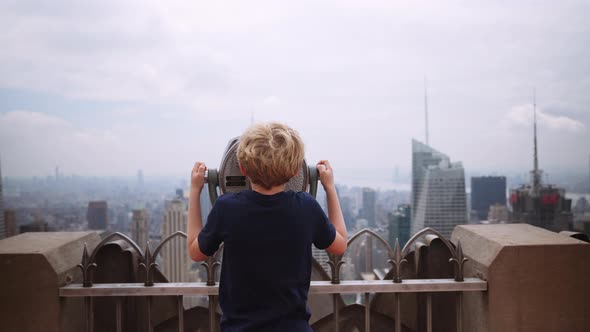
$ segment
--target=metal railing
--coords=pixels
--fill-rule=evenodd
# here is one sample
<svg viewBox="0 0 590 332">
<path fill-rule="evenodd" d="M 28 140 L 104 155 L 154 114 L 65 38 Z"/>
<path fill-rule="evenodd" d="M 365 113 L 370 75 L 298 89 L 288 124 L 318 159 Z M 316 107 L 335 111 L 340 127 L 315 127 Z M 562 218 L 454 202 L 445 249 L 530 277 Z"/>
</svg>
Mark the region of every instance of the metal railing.
<svg viewBox="0 0 590 332">
<path fill-rule="evenodd" d="M 362 230 L 352 236 L 348 241 L 349 246 L 364 235 L 377 239 L 386 247 L 389 258 L 388 262 L 392 265 L 392 280 L 340 280 L 340 268 L 344 262 L 341 255 L 329 255 L 328 265 L 331 269 L 331 281 L 311 281 L 309 294 L 331 294 L 333 298 L 333 331 L 340 331 L 339 325 L 340 317 L 339 298 L 340 294 L 364 294 L 366 299 L 365 310 L 365 331 L 371 331 L 370 316 L 370 293 L 389 293 L 394 296 L 395 332 L 401 332 L 401 293 L 426 293 L 426 331 L 432 332 L 432 294 L 437 293 L 452 292 L 456 293 L 456 324 L 458 332 L 462 332 L 463 292 L 479 292 L 487 290 L 487 282 L 477 278 L 463 278 L 463 266 L 466 261 L 459 240 L 456 248 L 438 232 L 430 228 L 426 228 L 414 235 L 400 251 L 397 239 L 393 250 L 380 235 L 368 229 Z M 131 239 L 120 233 L 113 233 L 101 241 L 89 256 L 86 244 L 84 248 L 82 262 L 79 266 L 83 273 L 83 284 L 69 284 L 59 290 L 60 297 L 84 297 L 86 312 L 86 332 L 93 332 L 94 320 L 93 299 L 97 297 L 116 297 L 115 315 L 117 332 L 122 332 L 122 297 L 147 297 L 148 332 L 153 332 L 151 315 L 152 299 L 158 296 L 175 296 L 177 300 L 178 322 L 178 331 L 184 331 L 184 315 L 183 300 L 184 296 L 208 296 L 209 324 L 211 331 L 215 331 L 216 321 L 216 299 L 219 290 L 215 280 L 215 270 L 219 265 L 217 254 L 202 263 L 207 272 L 207 281 L 192 283 L 153 283 L 153 271 L 157 266 L 155 259 L 164 245 L 175 237 L 186 237 L 185 233 L 177 232 L 163 239 L 152 255 L 148 244 L 144 253 Z M 140 267 L 146 271 L 144 283 L 102 284 L 92 284 L 92 270 L 97 267 L 95 260 L 97 252 L 111 240 L 118 238 L 128 243 L 140 257 Z M 419 239 L 427 234 L 439 237 L 453 257 L 448 260 L 455 266 L 453 279 L 401 279 L 401 266 L 408 262 L 404 258 Z"/>
</svg>

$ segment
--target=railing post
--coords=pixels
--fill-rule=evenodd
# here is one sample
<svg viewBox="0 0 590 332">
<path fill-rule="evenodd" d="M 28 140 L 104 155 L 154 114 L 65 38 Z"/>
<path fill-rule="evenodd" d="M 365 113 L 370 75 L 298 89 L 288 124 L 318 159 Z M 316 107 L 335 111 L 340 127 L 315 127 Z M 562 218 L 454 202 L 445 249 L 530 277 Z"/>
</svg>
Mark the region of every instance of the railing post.
<svg viewBox="0 0 590 332">
<path fill-rule="evenodd" d="M 116 297 L 116 330 L 117 332 L 121 332 L 123 331 L 122 326 L 122 298 L 120 297 Z"/>
<path fill-rule="evenodd" d="M 463 292 L 458 292 L 457 295 L 456 312 L 457 328 L 457 332 L 462 332 L 462 326 L 463 306 Z"/>
<path fill-rule="evenodd" d="M 148 332 L 153 332 L 153 329 L 151 316 L 152 298 L 152 296 L 148 296 L 147 299 L 147 312 L 148 328 Z"/>
<path fill-rule="evenodd" d="M 427 328 L 427 332 L 432 332 L 432 295 L 431 293 L 427 293 L 427 322 L 426 320 Z"/>
<path fill-rule="evenodd" d="M 395 305 L 395 332 L 401 332 L 401 294 L 399 293 L 394 293 Z"/>
<path fill-rule="evenodd" d="M 209 320 L 210 332 L 215 332 L 216 328 L 215 309 L 215 296 L 213 295 L 209 295 Z"/>
<path fill-rule="evenodd" d="M 179 332 L 183 332 L 184 330 L 184 313 L 183 300 L 183 296 L 181 295 L 179 296 L 177 296 L 177 301 L 178 321 L 178 330 Z"/>
<path fill-rule="evenodd" d="M 365 332 L 370 332 L 370 293 L 365 293 Z"/>
<path fill-rule="evenodd" d="M 342 255 L 337 255 L 328 253 L 329 260 L 327 263 L 331 269 L 331 284 L 340 284 L 340 268 L 343 263 L 342 259 Z M 338 294 L 333 294 L 333 300 L 334 320 L 333 325 L 334 323 L 334 331 L 337 332 L 339 331 L 339 315 Z"/>
<path fill-rule="evenodd" d="M 88 332 L 92 332 L 94 331 L 93 320 L 94 322 L 93 305 L 93 298 L 89 296 L 88 296 L 84 298 L 85 302 L 86 312 L 86 331 Z"/>
<path fill-rule="evenodd" d="M 334 326 L 334 330 L 335 332 L 339 332 L 339 311 L 338 298 L 338 294 L 333 294 L 333 300 L 334 320 L 333 322 Z"/>
</svg>

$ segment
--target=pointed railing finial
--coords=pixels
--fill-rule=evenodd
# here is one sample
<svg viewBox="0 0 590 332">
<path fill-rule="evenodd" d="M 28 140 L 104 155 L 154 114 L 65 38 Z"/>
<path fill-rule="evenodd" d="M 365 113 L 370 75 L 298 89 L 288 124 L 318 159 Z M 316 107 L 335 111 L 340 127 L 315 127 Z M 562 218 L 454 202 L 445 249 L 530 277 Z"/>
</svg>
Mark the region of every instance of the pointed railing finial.
<svg viewBox="0 0 590 332">
<path fill-rule="evenodd" d="M 145 270 L 146 274 L 146 278 L 144 284 L 146 286 L 153 286 L 154 284 L 153 277 L 153 273 L 154 269 L 159 265 L 155 262 L 155 258 L 152 254 L 150 248 L 149 241 L 147 241 L 146 244 L 145 254 L 144 257 L 143 262 L 138 265 L 143 268 Z"/>
<path fill-rule="evenodd" d="M 214 254 L 213 256 L 207 257 L 207 260 L 200 264 L 206 268 L 207 276 L 207 286 L 214 286 L 215 284 L 215 270 L 220 264 L 216 259 Z"/>
<path fill-rule="evenodd" d="M 339 284 L 340 282 L 340 269 L 344 262 L 342 259 L 343 255 L 339 255 L 328 253 L 329 260 L 326 263 L 330 266 L 331 272 L 331 283 L 334 284 Z"/>
<path fill-rule="evenodd" d="M 461 245 L 460 240 L 458 240 L 457 244 L 453 258 L 449 259 L 449 262 L 454 262 L 456 267 L 455 274 L 455 281 L 461 282 L 464 281 L 464 274 L 463 267 L 465 262 L 469 260 L 469 259 L 464 256 L 463 253 Z"/>
<path fill-rule="evenodd" d="M 85 241 L 84 246 L 82 260 L 81 264 L 76 265 L 81 268 L 83 276 L 83 287 L 91 287 L 92 285 L 92 278 L 91 273 L 92 269 L 96 268 L 97 264 L 93 262 L 91 262 L 89 254 L 88 253 L 87 244 Z"/>
<path fill-rule="evenodd" d="M 389 263 L 393 265 L 393 282 L 396 283 L 400 283 L 402 282 L 401 275 L 401 266 L 403 263 L 407 263 L 407 260 L 403 258 L 400 251 L 398 238 L 396 238 L 396 239 L 393 252 L 393 258 L 388 260 Z"/>
</svg>

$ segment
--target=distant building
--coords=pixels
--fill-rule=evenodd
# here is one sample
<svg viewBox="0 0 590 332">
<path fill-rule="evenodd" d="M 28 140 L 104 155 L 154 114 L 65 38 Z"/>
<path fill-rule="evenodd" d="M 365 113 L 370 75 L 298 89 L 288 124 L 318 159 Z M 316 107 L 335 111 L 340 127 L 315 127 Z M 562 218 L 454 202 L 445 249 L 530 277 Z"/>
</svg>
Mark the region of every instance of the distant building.
<svg viewBox="0 0 590 332">
<path fill-rule="evenodd" d="M 376 193 L 374 189 L 368 188 L 363 188 L 362 195 L 362 199 L 363 203 L 362 208 L 360 215 L 362 218 L 367 220 L 369 229 L 376 227 Z"/>
<path fill-rule="evenodd" d="M 512 216 L 511 221 L 517 223 L 526 223 L 553 231 L 557 232 L 565 230 L 571 230 L 573 227 L 573 215 L 571 211 L 571 199 L 565 199 L 565 189 L 555 187 L 542 185 L 535 187 L 531 185 L 525 185 L 519 188 L 511 190 L 510 199 L 510 203 L 512 207 Z"/>
<path fill-rule="evenodd" d="M 573 215 L 573 230 L 576 231 L 586 233 L 586 235 L 590 236 L 590 205 L 586 197 L 582 196 L 582 197 L 578 198 L 572 209 Z"/>
<path fill-rule="evenodd" d="M 349 231 L 355 228 L 356 227 L 354 214 L 352 211 L 352 198 L 348 196 L 342 196 L 340 199 L 341 208 L 346 226 Z"/>
<path fill-rule="evenodd" d="M 590 212 L 590 204 L 586 198 L 582 196 L 576 202 L 573 208 L 573 213 L 576 214 L 583 214 L 587 212 Z"/>
<path fill-rule="evenodd" d="M 500 223 L 504 222 L 505 223 L 509 221 L 510 219 L 510 215 L 507 207 L 506 204 L 494 204 L 489 207 L 489 209 L 486 220 L 490 223 Z"/>
<path fill-rule="evenodd" d="M 188 255 L 187 243 L 186 238 L 176 237 L 163 246 L 162 253 L 162 271 L 169 281 L 174 282 L 189 282 L 189 270 L 191 261 Z M 161 227 L 162 241 L 168 236 L 178 231 L 187 232 L 187 212 L 184 203 L 180 200 L 176 199 L 169 202 L 166 207 L 163 220 Z"/>
<path fill-rule="evenodd" d="M 39 219 L 37 219 L 31 223 L 19 226 L 20 233 L 35 232 L 47 232 L 48 230 L 48 223 L 43 220 Z"/>
<path fill-rule="evenodd" d="M 392 249 L 394 248 L 396 238 L 399 240 L 400 250 L 408 241 L 410 237 L 411 223 L 411 206 L 407 204 L 403 204 L 398 206 L 396 210 L 389 214 L 389 221 L 388 230 L 389 232 L 388 241 Z"/>
<path fill-rule="evenodd" d="M 134 209 L 132 212 L 132 219 L 130 229 L 131 237 L 143 250 L 146 246 L 147 242 L 149 239 L 149 221 L 148 214 L 146 209 Z"/>
<path fill-rule="evenodd" d="M 89 230 L 103 230 L 107 229 L 108 212 L 107 201 L 91 201 L 88 205 L 87 215 L 88 227 Z"/>
<path fill-rule="evenodd" d="M 416 140 L 412 140 L 412 223 L 411 234 L 415 233 L 426 227 L 432 227 L 446 237 L 450 237 L 455 226 L 461 224 L 467 224 L 467 207 L 464 170 L 460 162 L 451 163 L 449 157 Z"/>
<path fill-rule="evenodd" d="M 506 193 L 507 188 L 506 183 L 506 177 L 500 176 L 487 176 L 483 177 L 471 177 L 471 209 L 475 211 L 479 220 L 483 220 L 487 219 L 488 211 L 489 213 L 490 206 L 497 204 L 503 205 L 505 206 L 507 202 Z"/>
<path fill-rule="evenodd" d="M 526 223 L 556 232 L 560 231 L 573 229 L 573 215 L 571 209 L 571 199 L 566 199 L 565 189 L 543 184 L 542 179 L 543 170 L 539 169 L 537 145 L 536 104 L 534 104 L 534 162 L 533 169 L 530 173 L 531 176 L 530 183 L 510 191 L 510 203 L 512 207 L 512 216 L 511 221 L 517 223 Z"/>
<path fill-rule="evenodd" d="M 16 217 L 16 211 L 12 209 L 5 209 L 4 212 L 4 220 L 5 226 L 6 238 L 14 236 L 18 234 L 17 228 Z"/>
<path fill-rule="evenodd" d="M 176 198 L 177 199 L 183 200 L 185 199 L 184 194 L 184 192 L 182 188 L 177 188 L 175 192 Z M 207 195 L 203 195 L 201 196 L 205 196 Z"/>
</svg>

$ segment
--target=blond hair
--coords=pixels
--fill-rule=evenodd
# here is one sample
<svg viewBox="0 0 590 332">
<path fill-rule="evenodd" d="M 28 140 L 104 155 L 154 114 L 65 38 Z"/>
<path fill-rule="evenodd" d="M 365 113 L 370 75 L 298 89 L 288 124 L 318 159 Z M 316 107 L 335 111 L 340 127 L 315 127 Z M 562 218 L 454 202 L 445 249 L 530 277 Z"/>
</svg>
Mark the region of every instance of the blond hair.
<svg viewBox="0 0 590 332">
<path fill-rule="evenodd" d="M 251 182 L 261 186 L 266 189 L 287 183 L 297 172 L 302 165 L 304 157 L 304 145 L 297 131 L 284 124 L 273 122 L 256 124 L 247 129 L 240 138 L 237 153 L 238 160 Z"/>
</svg>

